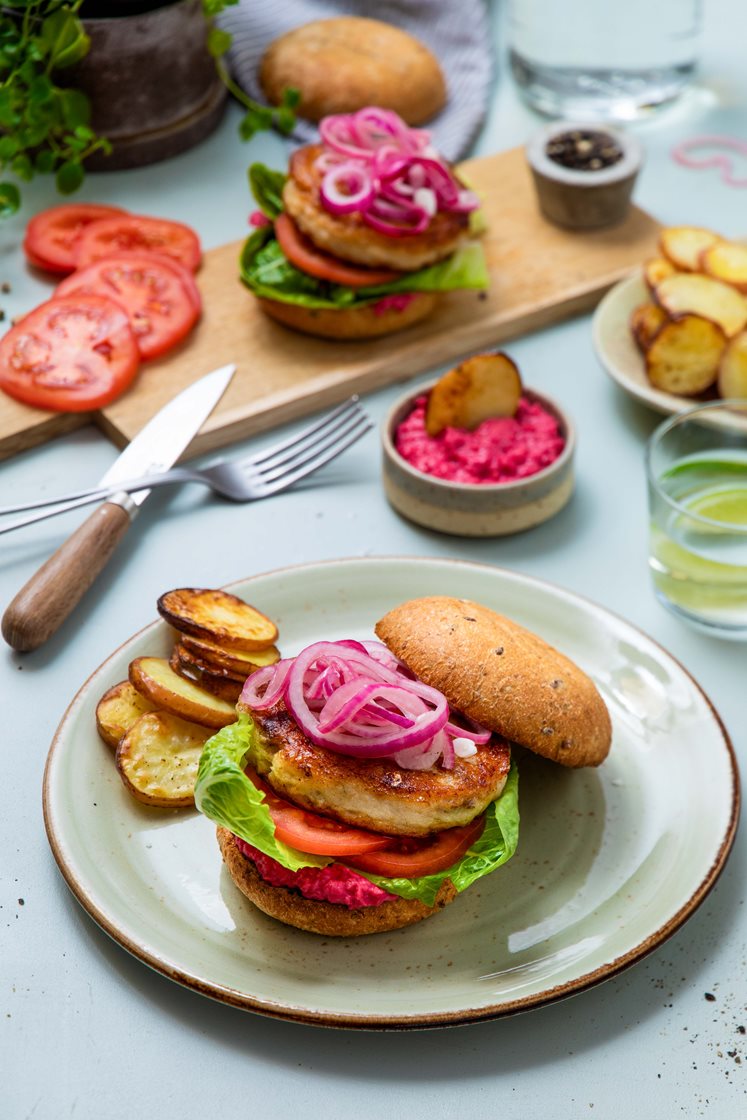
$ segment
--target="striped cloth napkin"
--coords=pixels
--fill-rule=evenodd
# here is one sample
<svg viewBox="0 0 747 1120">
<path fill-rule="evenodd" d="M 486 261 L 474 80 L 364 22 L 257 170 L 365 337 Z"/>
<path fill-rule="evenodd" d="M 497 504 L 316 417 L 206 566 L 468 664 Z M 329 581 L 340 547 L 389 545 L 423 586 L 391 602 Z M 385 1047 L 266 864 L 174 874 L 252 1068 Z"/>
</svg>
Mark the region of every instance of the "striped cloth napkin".
<svg viewBox="0 0 747 1120">
<path fill-rule="evenodd" d="M 446 77 L 449 97 L 446 107 L 428 125 L 438 150 L 449 160 L 456 160 L 468 152 L 478 134 L 486 115 L 493 69 L 493 53 L 487 7 L 483 0 L 383 0 L 375 5 L 363 0 L 271 0 L 267 3 L 256 0 L 240 0 L 239 4 L 224 11 L 219 20 L 220 26 L 234 37 L 229 57 L 234 78 L 249 95 L 263 103 L 267 102 L 258 83 L 259 62 L 271 40 L 304 22 L 347 15 L 373 17 L 403 28 L 426 44 L 438 59 Z M 294 135 L 295 141 L 308 142 L 317 137 L 316 125 L 299 120 Z"/>
</svg>

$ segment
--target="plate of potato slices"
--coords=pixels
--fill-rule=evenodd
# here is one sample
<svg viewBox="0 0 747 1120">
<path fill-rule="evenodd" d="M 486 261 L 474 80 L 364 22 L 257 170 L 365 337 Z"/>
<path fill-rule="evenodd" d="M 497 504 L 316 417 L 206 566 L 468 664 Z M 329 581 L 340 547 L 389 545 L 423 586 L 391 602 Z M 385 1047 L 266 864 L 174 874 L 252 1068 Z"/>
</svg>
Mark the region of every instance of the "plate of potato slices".
<svg viewBox="0 0 747 1120">
<path fill-rule="evenodd" d="M 275 663 L 281 656 L 275 644 L 279 632 L 274 622 L 240 598 L 223 590 L 182 588 L 169 591 L 158 599 L 158 612 L 172 629 L 174 640 L 169 656 L 139 655 L 129 662 L 127 679 L 112 685 L 99 699 L 94 716 L 99 737 L 113 750 L 116 768 L 128 793 L 145 804 L 164 809 L 194 806 L 194 784 L 203 745 L 217 730 L 236 720 L 235 706 L 246 678 L 256 669 Z"/>
<path fill-rule="evenodd" d="M 681 226 L 662 229 L 659 243 L 660 255 L 645 262 L 640 273 L 619 283 L 601 300 L 593 320 L 593 338 L 597 355 L 610 376 L 629 394 L 660 412 L 672 414 L 699 400 L 723 398 L 747 398 L 747 246 L 700 227 Z"/>
</svg>

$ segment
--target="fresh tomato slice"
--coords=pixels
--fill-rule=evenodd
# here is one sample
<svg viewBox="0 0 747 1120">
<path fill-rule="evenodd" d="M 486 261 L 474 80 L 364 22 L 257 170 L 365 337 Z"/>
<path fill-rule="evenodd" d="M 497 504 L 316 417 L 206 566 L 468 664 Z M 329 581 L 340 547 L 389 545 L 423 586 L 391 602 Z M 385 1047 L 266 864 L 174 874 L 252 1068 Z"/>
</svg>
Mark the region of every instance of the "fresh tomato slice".
<svg viewBox="0 0 747 1120">
<path fill-rule="evenodd" d="M 128 313 L 142 359 L 155 357 L 169 350 L 190 331 L 199 316 L 199 305 L 182 280 L 185 275 L 196 292 L 193 275 L 177 262 L 154 254 L 142 253 L 126 253 L 102 258 L 68 276 L 57 288 L 56 296 L 66 296 L 78 292 L 103 296 L 115 301 Z"/>
<path fill-rule="evenodd" d="M 127 215 L 125 211 L 116 207 L 87 203 L 62 204 L 45 210 L 29 220 L 23 245 L 27 258 L 32 265 L 45 270 L 65 274 L 75 270 L 74 246 L 82 230 L 90 223 L 101 219 Z"/>
<path fill-rule="evenodd" d="M 392 837 L 371 832 L 338 822 L 322 815 L 303 809 L 280 797 L 252 769 L 246 769 L 247 777 L 265 793 L 266 802 L 275 828 L 275 835 L 277 839 L 306 853 L 339 857 L 375 851 L 393 843 Z"/>
<path fill-rule="evenodd" d="M 414 838 L 403 838 L 384 850 L 367 853 L 359 856 L 354 854 L 344 862 L 356 869 L 391 878 L 405 877 L 412 878 L 436 873 L 452 867 L 469 849 L 482 833 L 486 818 L 482 815 L 466 826 L 444 830 L 424 839 Z"/>
<path fill-rule="evenodd" d="M 85 227 L 76 243 L 76 267 L 82 268 L 103 257 L 124 252 L 155 252 L 175 259 L 193 272 L 198 269 L 201 259 L 201 248 L 199 238 L 191 228 L 181 223 L 164 219 L 132 215 L 125 215 L 120 217 L 104 218 Z"/>
<path fill-rule="evenodd" d="M 13 397 L 30 405 L 55 411 L 90 411 L 108 404 L 127 388 L 134 378 L 139 364 L 138 346 L 126 312 L 114 302 L 101 296 L 77 295 L 50 299 L 29 313 L 0 340 L 0 387 Z"/>
<path fill-rule="evenodd" d="M 281 249 L 289 261 L 301 271 L 317 278 L 327 280 L 333 283 L 358 288 L 388 283 L 399 278 L 403 274 L 395 271 L 380 269 L 371 269 L 350 264 L 317 248 L 311 240 L 303 234 L 287 214 L 281 213 L 275 221 L 275 233 Z"/>
</svg>

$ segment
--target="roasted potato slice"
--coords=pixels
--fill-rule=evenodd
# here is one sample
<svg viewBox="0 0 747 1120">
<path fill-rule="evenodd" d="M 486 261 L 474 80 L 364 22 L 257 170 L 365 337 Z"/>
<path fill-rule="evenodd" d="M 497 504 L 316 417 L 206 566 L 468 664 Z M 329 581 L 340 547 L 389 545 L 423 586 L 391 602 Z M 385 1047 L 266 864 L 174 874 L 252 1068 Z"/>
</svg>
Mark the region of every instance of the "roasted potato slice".
<svg viewBox="0 0 747 1120">
<path fill-rule="evenodd" d="M 216 667 L 188 648 L 181 641 L 175 645 L 170 662 L 173 668 L 174 658 L 188 670 L 196 674 L 204 673 L 224 679 L 242 682 L 249 676 L 247 672 L 236 671 L 222 667 Z"/>
<path fill-rule="evenodd" d="M 689 396 L 700 394 L 716 382 L 720 360 L 726 345 L 726 337 L 720 326 L 711 320 L 690 314 L 686 314 L 665 324 L 659 331 L 646 353 L 646 370 L 649 380 L 654 387 L 675 394 Z"/>
<path fill-rule="evenodd" d="M 425 424 L 428 435 L 436 436 L 447 427 L 473 430 L 487 418 L 515 415 L 522 389 L 520 374 L 514 362 L 503 352 L 491 354 L 479 355 L 467 359 L 441 377 L 431 389 L 426 408 Z"/>
<path fill-rule="evenodd" d="M 255 608 L 236 596 L 221 590 L 182 588 L 169 591 L 160 597 L 157 604 L 159 613 L 171 625 L 179 631 L 233 650 L 251 651 L 257 649 L 263 649 L 274 644 L 278 636 L 277 626 L 272 621 Z"/>
<path fill-rule="evenodd" d="M 652 295 L 657 284 L 668 277 L 677 273 L 677 268 L 667 259 L 663 257 L 657 257 L 649 260 L 644 264 L 643 273 L 644 280 Z"/>
<path fill-rule="evenodd" d="M 719 235 L 710 230 L 699 227 L 681 226 L 665 228 L 660 235 L 659 244 L 663 255 L 678 269 L 690 272 L 697 272 L 700 267 L 700 258 L 702 253 L 721 239 Z"/>
<path fill-rule="evenodd" d="M 724 282 L 736 288 L 743 293 L 747 293 L 747 246 L 731 242 L 723 241 L 715 244 L 704 251 L 701 256 L 701 268 L 707 275 Z"/>
<path fill-rule="evenodd" d="M 683 314 L 690 314 L 709 319 L 718 324 L 729 338 L 737 334 L 747 325 L 747 300 L 732 287 L 711 277 L 698 274 L 683 274 L 672 276 L 660 282 L 655 289 L 655 299 L 671 318 Z"/>
<path fill-rule="evenodd" d="M 747 331 L 744 331 L 729 341 L 724 351 L 719 368 L 717 384 L 719 395 L 724 398 L 747 398 Z"/>
<path fill-rule="evenodd" d="M 194 805 L 194 788 L 201 751 L 213 730 L 182 719 L 166 711 L 154 711 L 142 715 L 122 738 L 116 750 L 116 765 L 126 788 L 137 800 L 155 807 L 174 808 Z"/>
<path fill-rule="evenodd" d="M 669 319 L 666 313 L 659 305 L 652 303 L 645 303 L 635 308 L 631 315 L 630 324 L 633 335 L 640 349 L 645 353 L 658 332 Z"/>
<path fill-rule="evenodd" d="M 106 744 L 115 750 L 120 740 L 141 715 L 155 710 L 155 705 L 137 691 L 129 681 L 123 681 L 110 688 L 101 698 L 96 709 L 96 724 L 99 735 Z"/>
<path fill-rule="evenodd" d="M 147 698 L 157 707 L 204 726 L 217 729 L 236 721 L 235 707 L 176 673 L 167 660 L 153 657 L 140 657 L 131 662 L 129 668 L 129 680 L 136 690 Z"/>
<path fill-rule="evenodd" d="M 244 678 L 240 680 L 216 675 L 196 668 L 191 662 L 181 660 L 177 647 L 175 647 L 169 660 L 169 664 L 176 674 L 230 704 L 235 706 L 243 688 Z"/>
<path fill-rule="evenodd" d="M 202 659 L 207 669 L 215 671 L 226 669 L 236 674 L 243 674 L 243 678 L 260 668 L 274 664 L 280 659 L 280 652 L 276 646 L 270 646 L 265 649 L 248 652 L 233 650 L 227 650 L 213 643 L 200 640 L 185 634 L 180 637 L 179 645 Z"/>
</svg>

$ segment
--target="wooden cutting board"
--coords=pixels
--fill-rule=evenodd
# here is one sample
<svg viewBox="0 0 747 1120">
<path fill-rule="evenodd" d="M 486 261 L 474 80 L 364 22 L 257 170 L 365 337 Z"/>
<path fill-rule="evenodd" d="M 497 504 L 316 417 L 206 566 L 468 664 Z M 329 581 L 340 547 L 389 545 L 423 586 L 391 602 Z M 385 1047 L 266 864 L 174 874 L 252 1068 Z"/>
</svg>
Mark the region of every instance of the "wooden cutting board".
<svg viewBox="0 0 747 1120">
<path fill-rule="evenodd" d="M 267 320 L 237 277 L 241 241 L 208 251 L 197 279 L 205 301 L 202 322 L 183 345 L 162 358 L 145 364 L 135 385 L 113 405 L 91 416 L 47 413 L 25 407 L 3 396 L 0 402 L 0 458 L 33 446 L 92 419 L 120 446 L 124 446 L 174 393 L 215 367 L 234 361 L 238 369 L 225 395 L 183 457 L 214 449 L 335 403 L 354 392 L 365 392 L 419 374 L 593 307 L 605 291 L 655 253 L 659 226 L 649 215 L 634 207 L 624 224 L 608 231 L 567 233 L 541 219 L 522 148 L 466 162 L 463 173 L 483 198 L 489 228 L 484 240 L 491 280 L 489 293 L 461 292 L 447 294 L 431 317 L 409 329 L 377 341 L 336 343 L 298 334 Z"/>
</svg>

